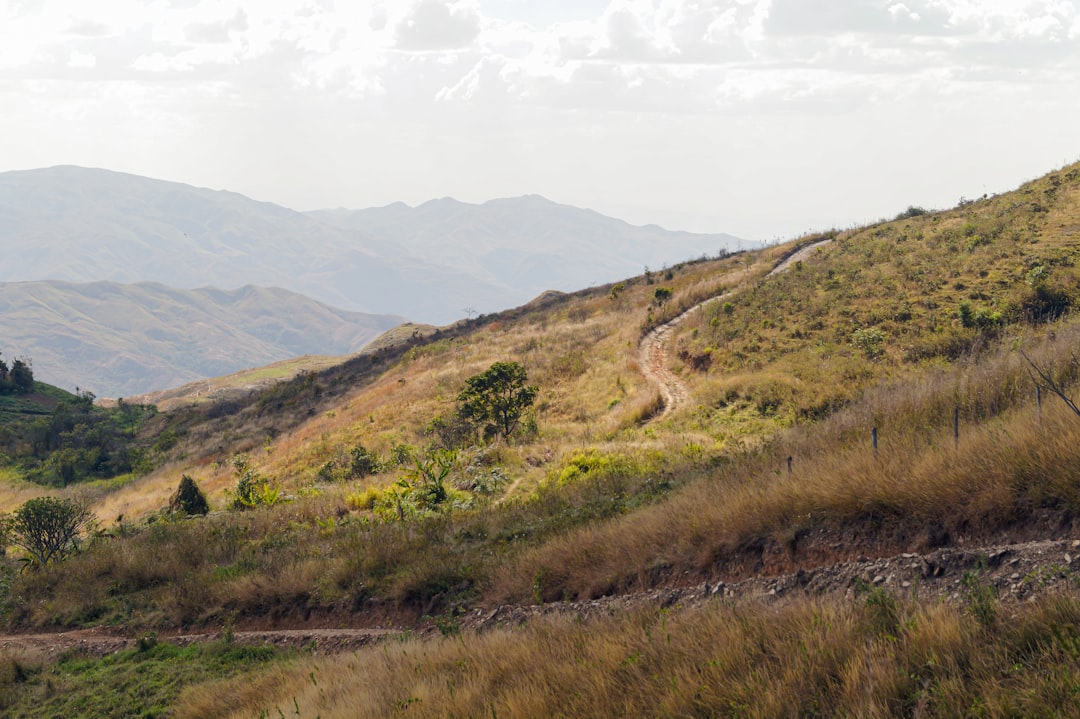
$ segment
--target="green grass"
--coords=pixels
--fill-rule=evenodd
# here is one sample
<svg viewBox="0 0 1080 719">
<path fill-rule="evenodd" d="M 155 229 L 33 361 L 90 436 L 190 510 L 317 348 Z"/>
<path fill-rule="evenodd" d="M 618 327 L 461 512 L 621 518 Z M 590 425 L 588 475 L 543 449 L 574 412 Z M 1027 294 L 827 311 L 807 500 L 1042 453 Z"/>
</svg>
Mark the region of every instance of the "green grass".
<svg viewBox="0 0 1080 719">
<path fill-rule="evenodd" d="M 171 716 L 170 709 L 182 689 L 192 684 L 231 677 L 238 673 L 256 671 L 294 656 L 295 652 L 283 652 L 268 646 L 251 647 L 219 642 L 184 647 L 144 639 L 145 648 L 123 651 L 97 659 L 69 652 L 53 664 L 14 656 L 0 655 L 0 713 L 12 719 L 25 719 L 61 717 L 68 719 L 109 717 L 119 719 Z"/>
</svg>

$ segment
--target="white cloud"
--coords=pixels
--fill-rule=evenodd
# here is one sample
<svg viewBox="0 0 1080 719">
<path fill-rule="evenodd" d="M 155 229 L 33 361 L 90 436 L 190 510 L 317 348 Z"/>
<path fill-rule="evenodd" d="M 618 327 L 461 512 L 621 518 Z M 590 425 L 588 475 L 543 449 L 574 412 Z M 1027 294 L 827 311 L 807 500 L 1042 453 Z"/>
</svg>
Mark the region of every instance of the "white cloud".
<svg viewBox="0 0 1080 719">
<path fill-rule="evenodd" d="M 445 0 L 416 0 L 396 26 L 397 48 L 411 51 L 450 50 L 465 47 L 471 44 L 480 33 L 480 16 L 476 7 L 471 3 L 460 0 L 449 2 Z"/>
<path fill-rule="evenodd" d="M 72 68 L 84 68 L 89 69 L 95 67 L 97 63 L 97 57 L 90 53 L 79 52 L 78 50 L 73 50 L 70 54 L 67 65 Z"/>
<path fill-rule="evenodd" d="M 268 0 L 259 4 L 230 0 L 118 0 L 90 5 L 63 0 L 35 3 L 0 2 L 0 128 L 27 139 L 6 161 L 37 165 L 77 162 L 168 176 L 148 164 L 153 157 L 193 179 L 224 173 L 239 182 L 253 165 L 264 169 L 248 182 L 288 204 L 290 193 L 327 193 L 355 180 L 355 167 L 393 180 L 363 185 L 376 194 L 404 186 L 461 195 L 460 182 L 491 197 L 496 179 L 519 191 L 546 191 L 562 182 L 584 198 L 611 204 L 621 191 L 645 207 L 644 188 L 669 202 L 701 192 L 693 215 L 711 212 L 708 197 L 725 190 L 740 198 L 735 209 L 754 204 L 737 176 L 766 180 L 753 158 L 782 152 L 811 169 L 822 152 L 852 152 L 853 137 L 874 139 L 860 124 L 900 115 L 929 144 L 938 126 L 956 148 L 973 139 L 955 128 L 963 123 L 1014 131 L 997 118 L 995 97 L 1048 114 L 1041 123 L 1075 116 L 1080 100 L 1080 11 L 1075 0 L 584 0 Z M 295 190 L 300 171 L 323 164 L 340 168 L 340 175 Z M 685 186 L 635 174 L 664 172 L 696 179 Z M 475 165 L 475 172 L 449 172 L 442 161 Z M 63 129 L 76 118 L 93 143 Z M 1047 145 L 1064 131 L 1042 128 L 1039 140 Z M 207 184 L 251 191 L 231 180 L 201 180 Z M 324 203 L 363 204 L 363 199 L 341 197 Z M 427 200 L 401 192 L 383 199 Z M 128 162 L 110 162 L 106 150 Z"/>
</svg>

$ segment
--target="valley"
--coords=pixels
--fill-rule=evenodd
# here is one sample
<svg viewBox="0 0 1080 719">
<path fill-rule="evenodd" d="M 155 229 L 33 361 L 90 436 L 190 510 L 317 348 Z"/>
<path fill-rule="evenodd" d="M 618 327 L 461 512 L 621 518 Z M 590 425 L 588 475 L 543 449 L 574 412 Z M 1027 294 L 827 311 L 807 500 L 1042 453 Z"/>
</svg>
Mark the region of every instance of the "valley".
<svg viewBox="0 0 1080 719">
<path fill-rule="evenodd" d="M 577 291 L 548 293 L 514 309 L 396 333 L 365 351 L 267 383 L 214 381 L 237 389 L 207 402 L 200 384 L 168 396 L 171 404 L 132 429 L 132 440 L 148 449 L 144 471 L 41 491 L 84 503 L 97 518 L 78 553 L 24 572 L 12 545 L 0 580 L 0 686 L 14 716 L 35 716 L 33 705 L 103 690 L 101 667 L 159 667 L 180 657 L 193 678 L 187 688 L 152 687 L 174 715 L 423 716 L 805 716 L 1033 715 L 1049 707 L 1068 717 L 1080 673 L 1075 631 L 1080 615 L 1075 569 L 1080 553 L 1079 417 L 1054 391 L 1073 397 L 1080 373 L 1074 305 L 1080 295 L 1080 166 L 1071 164 L 1009 192 L 932 213 L 916 207 L 868 226 L 813 233 L 773 247 L 688 261 Z M 464 409 L 466 390 L 502 362 L 527 372 L 516 428 Z M 0 510 L 13 517 L 36 490 L 8 464 L 0 475 Z M 211 512 L 194 517 L 168 507 L 184 475 L 204 492 Z"/>
</svg>

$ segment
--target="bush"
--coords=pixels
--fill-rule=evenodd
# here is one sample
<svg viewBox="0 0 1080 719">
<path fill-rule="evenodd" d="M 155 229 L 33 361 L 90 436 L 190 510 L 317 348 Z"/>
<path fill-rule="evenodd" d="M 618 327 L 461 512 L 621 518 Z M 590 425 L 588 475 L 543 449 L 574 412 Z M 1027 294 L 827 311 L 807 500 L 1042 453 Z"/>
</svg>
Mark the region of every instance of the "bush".
<svg viewBox="0 0 1080 719">
<path fill-rule="evenodd" d="M 882 355 L 884 350 L 883 347 L 885 338 L 885 334 L 880 328 L 864 328 L 855 331 L 852 336 L 852 343 L 869 359 L 873 359 Z"/>
<path fill-rule="evenodd" d="M 266 505 L 270 506 L 276 504 L 280 498 L 279 490 L 271 486 L 267 480 L 257 473 L 250 465 L 249 457 L 241 454 L 234 457 L 233 462 L 234 469 L 238 479 L 236 487 L 236 495 L 232 504 L 233 509 L 243 509 Z"/>
<path fill-rule="evenodd" d="M 88 508 L 75 500 L 50 497 L 38 497 L 29 500 L 14 512 L 10 521 L 10 530 L 14 545 L 24 549 L 29 556 L 30 563 L 35 566 L 44 566 L 54 561 L 62 560 L 78 549 L 77 540 L 80 533 L 94 521 L 94 516 Z"/>
<path fill-rule="evenodd" d="M 187 515 L 206 515 L 209 511 L 209 506 L 206 497 L 197 484 L 191 477 L 185 474 L 182 478 L 176 491 L 170 500 L 169 509 L 174 512 L 182 512 Z"/>
</svg>

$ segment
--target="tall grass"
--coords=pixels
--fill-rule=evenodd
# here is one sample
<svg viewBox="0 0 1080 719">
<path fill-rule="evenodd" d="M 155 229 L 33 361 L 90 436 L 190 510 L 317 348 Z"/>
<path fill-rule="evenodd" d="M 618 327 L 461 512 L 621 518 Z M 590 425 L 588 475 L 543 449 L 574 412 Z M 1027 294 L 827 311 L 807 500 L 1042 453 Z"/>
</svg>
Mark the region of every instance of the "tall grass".
<svg viewBox="0 0 1080 719">
<path fill-rule="evenodd" d="M 918 604 L 877 591 L 852 600 L 810 600 L 787 606 L 709 604 L 687 610 L 644 609 L 589 622 L 560 617 L 537 620 L 517 630 L 501 630 L 437 641 L 388 644 L 352 655 L 300 662 L 291 668 L 272 669 L 258 678 L 190 688 L 176 710 L 186 717 L 243 717 L 292 712 L 303 717 L 491 717 L 583 716 L 596 717 L 689 716 L 799 717 L 810 716 L 1080 716 L 1075 694 L 1080 681 L 1080 640 L 1073 628 L 1080 619 L 1080 602 L 1075 595 L 1048 597 L 1001 620 L 984 621 L 966 605 Z"/>
<path fill-rule="evenodd" d="M 1034 404 L 1034 389 L 1022 359 L 1005 347 L 995 357 L 942 373 L 923 385 L 898 384 L 872 392 L 820 424 L 794 430 L 759 453 L 725 462 L 662 502 L 626 516 L 574 530 L 526 552 L 498 568 L 492 596 L 520 602 L 535 594 L 535 576 L 544 577 L 544 599 L 596 596 L 616 588 L 651 586 L 658 578 L 698 574 L 784 571 L 794 563 L 828 560 L 829 550 L 813 559 L 798 555 L 797 538 L 814 529 L 839 538 L 849 532 L 847 543 L 833 541 L 832 561 L 869 551 L 897 552 L 926 549 L 948 535 L 982 537 L 1001 532 L 1022 532 L 1042 511 L 1080 512 L 1080 443 L 1075 442 L 1080 420 L 1055 398 L 1045 399 L 1041 415 Z M 1061 327 L 1057 338 L 1034 350 L 1035 362 L 1065 365 L 1077 330 Z M 953 408 L 962 408 L 959 442 L 953 438 Z M 870 433 L 877 427 L 880 447 L 874 452 Z"/>
</svg>

